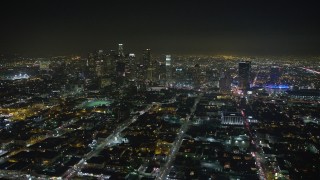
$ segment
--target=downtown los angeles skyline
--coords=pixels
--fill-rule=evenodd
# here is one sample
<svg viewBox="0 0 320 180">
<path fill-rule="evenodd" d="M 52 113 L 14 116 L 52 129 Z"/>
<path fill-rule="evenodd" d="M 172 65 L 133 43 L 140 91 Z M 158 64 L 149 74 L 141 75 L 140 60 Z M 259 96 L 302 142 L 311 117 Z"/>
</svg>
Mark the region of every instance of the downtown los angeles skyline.
<svg viewBox="0 0 320 180">
<path fill-rule="evenodd" d="M 85 54 L 90 51 L 98 49 L 115 49 L 117 43 L 124 43 L 125 49 L 134 52 L 141 52 L 142 49 L 151 48 L 154 54 L 170 53 L 207 55 L 222 54 L 255 55 L 319 55 L 320 46 L 320 23 L 316 3 L 311 1 L 296 2 L 272 1 L 259 2 L 251 1 L 242 2 L 234 1 L 140 1 L 136 2 L 128 1 L 115 2 L 103 1 L 39 1 L 10 1 L 4 2 L 0 12 L 1 27 L 0 34 L 0 53 L 20 53 L 25 55 L 34 56 L 79 54 Z"/>
<path fill-rule="evenodd" d="M 317 3 L 309 1 L 297 2 L 273 1 L 220 1 L 188 0 L 112 1 L 36 0 L 26 1 L 12 0 L 1 4 L 0 17 L 0 179 L 58 179 L 161 180 L 209 180 L 214 179 L 265 180 L 276 179 L 283 180 L 320 179 L 320 20 Z"/>
</svg>

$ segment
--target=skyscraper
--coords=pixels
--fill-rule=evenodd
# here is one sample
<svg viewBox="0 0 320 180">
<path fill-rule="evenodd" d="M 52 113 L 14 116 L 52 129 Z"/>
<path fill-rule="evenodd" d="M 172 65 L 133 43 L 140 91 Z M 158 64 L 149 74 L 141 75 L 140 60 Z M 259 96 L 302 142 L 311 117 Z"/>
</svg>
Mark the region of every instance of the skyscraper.
<svg viewBox="0 0 320 180">
<path fill-rule="evenodd" d="M 105 64 L 104 60 L 105 62 L 105 55 L 103 50 L 98 50 L 95 55 L 94 59 L 95 63 L 95 68 L 96 76 L 98 76 L 99 77 L 104 75 L 105 73 L 104 62 Z"/>
<path fill-rule="evenodd" d="M 196 64 L 193 69 L 193 75 L 194 87 L 196 88 L 200 88 L 201 84 L 201 69 L 200 64 Z"/>
<path fill-rule="evenodd" d="M 119 57 L 124 57 L 125 56 L 124 53 L 123 48 L 123 44 L 118 44 L 118 53 Z"/>
<path fill-rule="evenodd" d="M 102 50 L 98 50 L 89 54 L 86 63 L 86 70 L 87 68 L 86 76 L 95 76 L 99 77 L 113 74 L 115 69 L 115 58 L 113 54 L 112 56 L 112 52 L 109 54 Z"/>
<path fill-rule="evenodd" d="M 166 79 L 168 85 L 172 80 L 172 66 L 171 55 L 166 55 L 165 66 L 166 64 L 165 68 L 166 66 Z"/>
<path fill-rule="evenodd" d="M 96 71 L 95 73 L 96 67 L 96 62 L 95 53 L 92 52 L 88 54 L 88 58 L 86 60 L 85 73 L 84 73 L 86 78 L 88 78 L 96 75 Z"/>
<path fill-rule="evenodd" d="M 278 84 L 281 74 L 281 70 L 279 66 L 272 66 L 270 70 L 270 83 L 273 84 Z"/>
<path fill-rule="evenodd" d="M 119 61 L 118 61 L 116 66 L 116 70 L 117 76 L 125 76 L 125 72 L 126 66 L 125 62 Z"/>
<path fill-rule="evenodd" d="M 135 75 L 136 69 L 135 54 L 132 53 L 131 52 L 125 60 L 126 70 L 126 76 L 131 79 L 135 79 L 136 77 L 136 73 Z"/>
<path fill-rule="evenodd" d="M 251 66 L 251 62 L 249 61 L 241 61 L 243 62 L 239 62 L 239 88 L 245 91 L 249 89 L 250 87 L 250 80 Z"/>
<path fill-rule="evenodd" d="M 225 70 L 227 71 L 222 72 L 220 77 L 219 86 L 221 91 L 230 91 L 231 87 L 232 77 L 231 79 L 231 74 L 230 70 Z"/>
<path fill-rule="evenodd" d="M 146 68 L 146 80 L 153 81 L 154 81 L 155 71 L 155 63 L 151 58 L 151 50 L 149 49 L 145 49 L 144 51 L 143 49 L 142 62 L 143 64 Z"/>
<path fill-rule="evenodd" d="M 110 75 L 114 74 L 115 70 L 116 61 L 116 57 L 115 56 L 117 55 L 114 55 L 114 51 L 110 51 L 110 52 L 108 55 L 107 53 L 104 61 L 104 68 L 105 74 L 103 75 Z"/>
<path fill-rule="evenodd" d="M 145 66 L 149 66 L 151 62 L 151 50 L 149 49 L 144 49 L 142 53 L 142 64 Z"/>
</svg>

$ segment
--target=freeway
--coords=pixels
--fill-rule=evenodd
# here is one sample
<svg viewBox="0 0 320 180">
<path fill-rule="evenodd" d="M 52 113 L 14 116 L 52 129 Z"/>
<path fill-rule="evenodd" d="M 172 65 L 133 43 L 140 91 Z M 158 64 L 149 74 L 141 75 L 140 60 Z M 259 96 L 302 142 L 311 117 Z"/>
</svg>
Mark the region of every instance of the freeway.
<svg viewBox="0 0 320 180">
<path fill-rule="evenodd" d="M 320 74 L 320 72 L 315 70 L 304 67 L 300 67 L 300 68 L 312 73 L 319 74 Z"/>
<path fill-rule="evenodd" d="M 192 117 L 196 109 L 197 105 L 199 101 L 202 96 L 202 94 L 200 94 L 196 99 L 194 104 L 192 108 L 191 109 L 191 114 L 186 117 L 186 121 L 184 123 L 181 127 L 179 131 L 178 135 L 175 140 L 170 151 L 170 153 L 167 158 L 167 160 L 164 166 L 162 167 L 158 176 L 158 177 L 155 179 L 160 180 L 166 179 L 171 169 L 172 163 L 173 163 L 175 158 L 178 153 L 183 141 L 183 138 L 191 123 L 190 122 L 190 117 Z"/>
</svg>

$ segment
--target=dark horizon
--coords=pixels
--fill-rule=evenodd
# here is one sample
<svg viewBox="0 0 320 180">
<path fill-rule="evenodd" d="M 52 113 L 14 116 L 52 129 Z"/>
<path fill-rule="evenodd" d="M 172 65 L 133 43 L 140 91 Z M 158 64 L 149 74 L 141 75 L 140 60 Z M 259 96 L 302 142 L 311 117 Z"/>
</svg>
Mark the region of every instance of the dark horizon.
<svg viewBox="0 0 320 180">
<path fill-rule="evenodd" d="M 145 1 L 134 2 L 126 1 L 117 2 L 87 1 L 34 1 L 30 2 L 16 1 L 7 1 L 0 11 L 2 26 L 0 33 L 1 38 L 0 45 L 0 53 L 17 53 L 32 56 L 84 54 L 99 49 L 117 49 L 117 43 L 123 43 L 125 52 L 141 53 L 142 49 L 151 48 L 153 54 L 192 54 L 213 55 L 217 54 L 254 55 L 319 55 L 320 49 L 320 16 L 315 2 L 309 2 L 291 3 L 273 1 L 263 2 L 239 2 L 235 1 L 221 2 L 199 1 L 155 1 L 151 2 Z"/>
</svg>

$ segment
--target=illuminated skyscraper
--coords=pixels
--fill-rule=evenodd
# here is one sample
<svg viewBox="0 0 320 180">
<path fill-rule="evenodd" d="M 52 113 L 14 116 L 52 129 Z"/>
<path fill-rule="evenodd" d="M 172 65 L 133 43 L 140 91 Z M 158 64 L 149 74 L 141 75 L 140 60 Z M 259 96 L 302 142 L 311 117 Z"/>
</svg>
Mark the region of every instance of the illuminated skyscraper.
<svg viewBox="0 0 320 180">
<path fill-rule="evenodd" d="M 144 66 L 145 66 L 147 71 L 146 72 L 146 80 L 153 81 L 154 81 L 155 73 L 155 64 L 156 64 L 151 57 L 151 50 L 149 49 L 145 49 L 144 51 L 143 49 L 142 61 L 144 62 L 142 62 Z"/>
<path fill-rule="evenodd" d="M 95 53 L 90 53 L 89 52 L 88 57 L 86 61 L 86 64 L 85 77 L 88 78 L 95 75 L 96 74 L 95 71 L 96 66 L 95 59 Z"/>
<path fill-rule="evenodd" d="M 172 66 L 171 55 L 166 55 L 165 66 L 166 64 L 165 68 L 166 66 L 166 79 L 168 85 L 172 80 Z"/>
<path fill-rule="evenodd" d="M 152 50 L 148 49 L 144 49 L 146 50 L 143 50 L 142 55 L 142 64 L 145 66 L 149 66 L 151 63 L 151 52 L 150 51 Z"/>
<path fill-rule="evenodd" d="M 104 60 L 105 62 L 105 55 L 103 51 L 104 50 L 98 50 L 96 54 L 95 55 L 94 59 L 95 63 L 95 71 L 97 76 L 99 77 L 104 75 L 105 73 L 104 62 L 105 64 Z"/>
<path fill-rule="evenodd" d="M 125 63 L 126 65 L 126 76 L 132 79 L 136 78 L 136 73 L 135 75 L 136 69 L 135 54 L 131 53 L 130 53 L 126 59 Z"/>
<path fill-rule="evenodd" d="M 250 87 L 250 80 L 251 66 L 251 62 L 249 61 L 241 61 L 243 62 L 239 62 L 239 88 L 245 91 L 249 89 Z"/>
<path fill-rule="evenodd" d="M 113 54 L 112 56 L 112 51 L 110 54 L 106 54 L 105 51 L 101 50 L 98 50 L 98 51 L 91 53 L 90 52 L 86 63 L 87 71 L 87 75 L 85 76 L 98 76 L 98 77 L 110 75 L 114 73 L 115 69 L 115 58 Z"/>
<path fill-rule="evenodd" d="M 119 44 L 118 47 L 118 53 L 119 57 L 124 57 L 125 56 L 124 53 L 123 48 L 123 44 Z"/>
<path fill-rule="evenodd" d="M 113 50 L 112 49 L 108 55 L 107 53 L 104 61 L 104 67 L 105 75 L 110 75 L 114 74 L 115 70 L 116 60 L 116 55 L 115 55 Z"/>
</svg>

